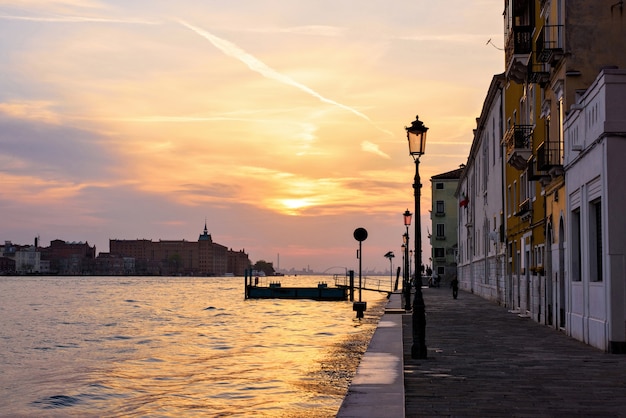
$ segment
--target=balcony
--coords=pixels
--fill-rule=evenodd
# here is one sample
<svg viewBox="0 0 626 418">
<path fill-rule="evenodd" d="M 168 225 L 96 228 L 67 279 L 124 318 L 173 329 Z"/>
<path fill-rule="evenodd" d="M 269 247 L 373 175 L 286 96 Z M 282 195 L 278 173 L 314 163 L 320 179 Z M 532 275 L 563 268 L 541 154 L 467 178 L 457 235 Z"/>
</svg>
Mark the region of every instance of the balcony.
<svg viewBox="0 0 626 418">
<path fill-rule="evenodd" d="M 546 171 L 552 178 L 563 175 L 562 154 L 559 143 L 555 141 L 545 141 L 537 147 L 537 170 Z"/>
<path fill-rule="evenodd" d="M 519 217 L 523 220 L 529 218 L 531 215 L 531 209 L 532 211 L 530 199 L 526 199 L 519 205 L 518 210 L 514 215 L 514 216 Z"/>
<path fill-rule="evenodd" d="M 527 179 L 530 181 L 539 181 L 543 186 L 548 185 L 551 179 L 550 174 L 545 171 L 539 168 L 537 162 L 537 158 L 533 156 L 529 159 L 528 163 L 527 174 Z"/>
<path fill-rule="evenodd" d="M 530 67 L 531 67 L 528 75 L 528 81 L 531 83 L 541 85 L 539 86 L 544 87 L 548 84 L 550 77 L 550 66 L 545 63 L 540 63 L 536 64 L 532 63 Z"/>
<path fill-rule="evenodd" d="M 532 154 L 532 148 L 531 139 L 533 131 L 533 125 L 513 125 L 505 134 L 504 141 L 506 145 L 507 161 L 510 165 L 519 170 L 523 170 L 527 167 L 528 161 Z"/>
<path fill-rule="evenodd" d="M 528 74 L 528 65 L 530 61 L 530 57 L 532 52 L 532 38 L 533 26 L 515 26 L 510 29 L 506 40 L 505 49 L 506 76 L 515 82 L 521 84 L 525 82 Z"/>
<path fill-rule="evenodd" d="M 544 141 L 538 146 L 537 151 L 537 169 L 544 171 L 550 170 L 551 166 L 555 165 L 555 155 L 558 151 L 558 149 L 550 149 L 553 148 L 557 148 L 555 143 L 546 142 Z"/>
<path fill-rule="evenodd" d="M 554 65 L 563 57 L 563 25 L 545 25 L 539 32 L 536 43 L 537 61 Z"/>
</svg>

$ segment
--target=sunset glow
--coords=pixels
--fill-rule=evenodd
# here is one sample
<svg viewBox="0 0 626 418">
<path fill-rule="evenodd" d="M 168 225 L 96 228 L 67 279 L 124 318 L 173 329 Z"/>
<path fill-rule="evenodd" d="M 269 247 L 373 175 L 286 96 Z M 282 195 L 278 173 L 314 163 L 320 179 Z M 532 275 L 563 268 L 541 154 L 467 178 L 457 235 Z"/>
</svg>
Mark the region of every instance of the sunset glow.
<svg viewBox="0 0 626 418">
<path fill-rule="evenodd" d="M 364 267 L 389 270 L 388 250 L 399 252 L 403 230 L 402 212 L 413 205 L 414 164 L 408 153 L 404 128 L 418 115 L 430 129 L 428 146 L 420 167 L 423 185 L 422 214 L 424 237 L 430 214 L 430 176 L 454 169 L 466 161 L 475 126 L 492 74 L 503 72 L 503 54 L 486 41 L 502 46 L 502 2 L 497 0 L 437 2 L 420 1 L 391 3 L 381 0 L 351 1 L 249 1 L 210 3 L 182 1 L 127 2 L 100 0 L 0 1 L 0 183 L 0 240 L 29 245 L 37 235 L 45 246 L 52 240 L 87 241 L 106 253 L 109 238 L 196 240 L 206 222 L 214 241 L 235 250 L 245 249 L 253 262 L 262 259 L 276 263 L 280 253 L 280 268 L 309 266 L 320 272 L 331 266 L 357 267 L 353 229 L 364 226 L 371 233 L 364 245 Z"/>
</svg>

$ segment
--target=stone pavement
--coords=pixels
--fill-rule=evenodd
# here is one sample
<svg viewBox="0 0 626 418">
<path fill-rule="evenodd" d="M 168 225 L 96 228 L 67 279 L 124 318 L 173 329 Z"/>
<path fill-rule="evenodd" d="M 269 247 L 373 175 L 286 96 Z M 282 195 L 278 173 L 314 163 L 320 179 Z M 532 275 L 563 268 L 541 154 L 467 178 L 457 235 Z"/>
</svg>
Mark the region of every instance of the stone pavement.
<svg viewBox="0 0 626 418">
<path fill-rule="evenodd" d="M 423 288 L 427 317 L 426 328 L 427 360 L 411 359 L 412 332 L 410 315 L 402 315 L 403 331 L 405 410 L 406 417 L 430 416 L 439 417 L 626 417 L 626 355 L 608 354 L 575 340 L 561 332 L 517 315 L 498 305 L 467 292 L 459 291 L 459 298 L 454 301 L 450 288 Z"/>
<path fill-rule="evenodd" d="M 404 369 L 403 358 L 403 317 L 406 311 L 401 308 L 401 293 L 394 293 L 390 297 L 385 309 L 366 351 L 362 358 L 345 397 L 336 417 L 341 418 L 403 418 L 405 413 Z"/>
</svg>

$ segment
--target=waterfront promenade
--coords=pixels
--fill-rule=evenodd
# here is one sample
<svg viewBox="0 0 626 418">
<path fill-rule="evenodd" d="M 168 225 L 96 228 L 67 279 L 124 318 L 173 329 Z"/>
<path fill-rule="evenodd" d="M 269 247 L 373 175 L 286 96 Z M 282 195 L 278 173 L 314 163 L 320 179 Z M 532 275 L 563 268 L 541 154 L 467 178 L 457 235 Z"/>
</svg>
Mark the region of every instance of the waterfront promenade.
<svg viewBox="0 0 626 418">
<path fill-rule="evenodd" d="M 412 341 L 411 316 L 400 314 L 403 330 L 394 337 L 387 336 L 392 347 L 397 337 L 403 341 L 403 358 L 400 363 L 403 370 L 404 411 L 389 409 L 398 398 L 391 399 L 384 394 L 369 393 L 367 405 L 359 410 L 360 395 L 366 387 L 354 380 L 338 416 L 383 417 L 401 416 L 412 417 L 428 416 L 437 417 L 626 417 L 626 355 L 608 354 L 577 341 L 560 332 L 513 313 L 504 308 L 470 293 L 460 291 L 457 301 L 452 298 L 450 288 L 423 288 L 427 316 L 426 337 L 428 360 L 410 359 Z M 379 342 L 375 348 L 377 357 L 390 359 L 380 354 L 384 349 Z M 391 313 L 383 316 L 382 320 L 391 317 Z M 369 369 L 374 369 L 371 356 Z M 397 328 L 386 326 L 388 332 Z M 399 296 L 392 295 L 391 303 Z M 386 385 L 388 391 L 393 385 Z"/>
</svg>

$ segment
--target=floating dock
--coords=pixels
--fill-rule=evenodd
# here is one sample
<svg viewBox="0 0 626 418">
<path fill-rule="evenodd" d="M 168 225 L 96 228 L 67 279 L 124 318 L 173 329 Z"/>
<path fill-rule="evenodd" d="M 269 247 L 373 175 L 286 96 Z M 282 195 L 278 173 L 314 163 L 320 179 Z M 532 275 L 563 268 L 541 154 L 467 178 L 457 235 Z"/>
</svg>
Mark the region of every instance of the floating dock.
<svg viewBox="0 0 626 418">
<path fill-rule="evenodd" d="M 319 301 L 346 301 L 353 293 L 349 286 L 344 286 L 330 287 L 324 282 L 318 283 L 317 287 L 282 286 L 281 282 L 276 281 L 272 281 L 268 284 L 261 283 L 258 277 L 249 276 L 245 276 L 245 299 L 309 299 Z"/>
<path fill-rule="evenodd" d="M 325 283 L 321 283 L 316 287 L 282 287 L 280 282 L 274 282 L 266 286 L 246 285 L 246 298 L 257 299 L 270 299 L 274 298 L 283 299 L 309 299 L 321 301 L 344 301 L 348 299 L 348 288 L 342 288 L 328 287 Z"/>
</svg>

